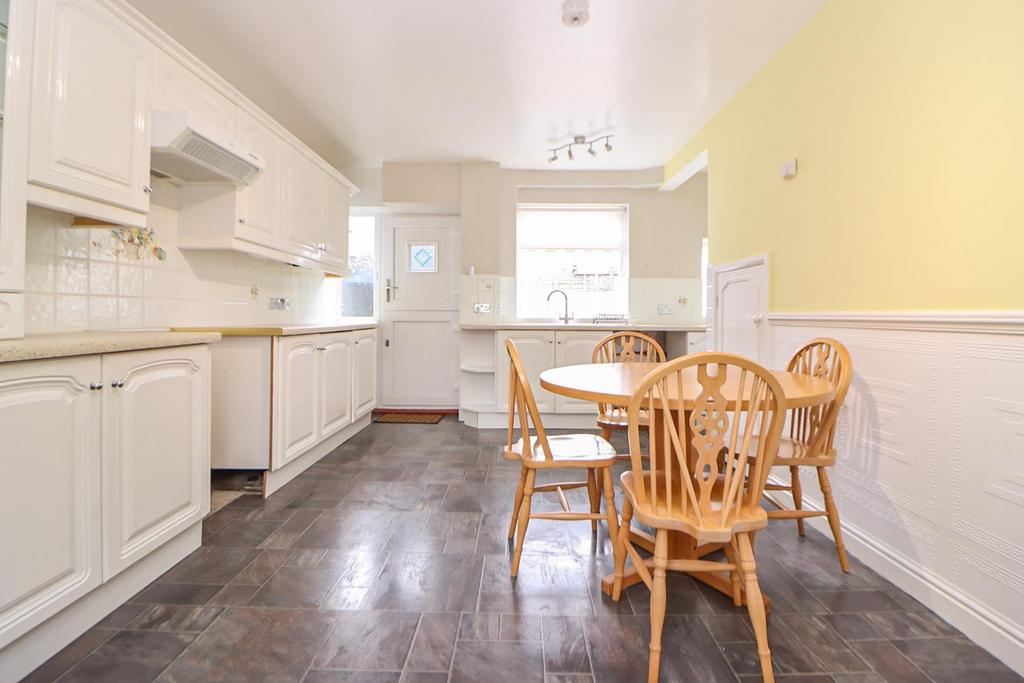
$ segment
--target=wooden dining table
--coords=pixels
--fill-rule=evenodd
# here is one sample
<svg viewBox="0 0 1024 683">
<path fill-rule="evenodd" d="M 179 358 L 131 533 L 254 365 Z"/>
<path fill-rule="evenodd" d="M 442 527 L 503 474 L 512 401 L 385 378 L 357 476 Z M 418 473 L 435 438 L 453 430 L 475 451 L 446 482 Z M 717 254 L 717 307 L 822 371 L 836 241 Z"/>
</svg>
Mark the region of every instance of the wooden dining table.
<svg viewBox="0 0 1024 683">
<path fill-rule="evenodd" d="M 634 393 L 648 373 L 657 368 L 659 363 L 605 363 L 565 366 L 543 371 L 540 376 L 540 386 L 549 392 L 577 399 L 610 405 L 626 410 Z M 828 402 L 834 396 L 834 387 L 830 382 L 812 376 L 782 371 L 771 371 L 782 387 L 788 409 L 808 407 Z M 681 532 L 671 531 L 669 539 L 669 559 L 693 559 L 702 557 L 721 549 L 721 544 L 697 545 L 693 538 Z M 695 367 L 685 370 L 682 397 L 675 394 L 675 385 L 671 386 L 668 400 L 673 409 L 692 410 L 694 398 L 701 394 Z M 691 574 L 694 578 L 732 597 L 732 585 L 728 577 L 715 573 L 702 572 Z M 737 372 L 720 388 L 729 410 L 734 407 L 738 396 L 746 403 L 744 393 L 739 391 Z M 631 539 L 634 544 L 653 552 L 654 537 L 646 532 L 635 528 L 631 532 Z M 638 583 L 642 580 L 635 569 L 629 568 L 624 578 L 623 587 Z M 602 577 L 602 591 L 611 595 L 614 575 Z M 664 454 L 659 452 L 654 455 L 664 462 Z M 656 447 L 659 451 L 663 441 L 659 439 Z M 771 600 L 765 595 L 766 608 Z"/>
</svg>

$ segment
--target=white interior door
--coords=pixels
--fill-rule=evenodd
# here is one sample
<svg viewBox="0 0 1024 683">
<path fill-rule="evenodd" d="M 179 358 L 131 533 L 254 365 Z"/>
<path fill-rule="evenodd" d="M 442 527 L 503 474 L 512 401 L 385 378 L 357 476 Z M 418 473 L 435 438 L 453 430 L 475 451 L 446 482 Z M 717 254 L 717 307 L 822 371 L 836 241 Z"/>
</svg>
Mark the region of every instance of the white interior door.
<svg viewBox="0 0 1024 683">
<path fill-rule="evenodd" d="M 715 268 L 714 315 L 715 324 L 714 341 L 717 350 L 733 353 L 764 363 L 768 358 L 768 336 L 765 321 L 767 310 L 767 260 L 762 258 L 751 261 Z"/>
<path fill-rule="evenodd" d="M 455 407 L 458 403 L 458 336 L 455 282 L 458 259 L 458 218 L 450 216 L 411 217 L 407 216 L 387 216 L 383 223 L 381 280 L 384 293 L 381 310 L 381 404 L 390 407 Z"/>
</svg>

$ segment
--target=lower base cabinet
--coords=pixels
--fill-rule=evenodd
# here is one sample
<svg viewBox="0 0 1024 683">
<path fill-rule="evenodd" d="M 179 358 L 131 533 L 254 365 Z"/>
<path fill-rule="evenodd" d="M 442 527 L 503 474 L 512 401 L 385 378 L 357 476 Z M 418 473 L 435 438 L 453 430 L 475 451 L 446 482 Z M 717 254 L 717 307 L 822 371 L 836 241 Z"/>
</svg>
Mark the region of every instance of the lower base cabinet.
<svg viewBox="0 0 1024 683">
<path fill-rule="evenodd" d="M 0 364 L 0 470 L 9 484 L 0 500 L 0 546 L 3 563 L 0 574 L 0 649 L 202 519 L 209 510 L 210 361 L 207 346 L 190 346 L 94 356 Z"/>
<path fill-rule="evenodd" d="M 597 414 L 596 404 L 553 394 L 540 387 L 539 375 L 546 370 L 564 366 L 591 363 L 594 348 L 609 332 L 600 330 L 590 331 L 514 330 L 500 330 L 496 336 L 495 363 L 495 408 L 499 411 L 507 411 L 508 402 L 509 368 L 510 364 L 505 342 L 510 339 L 516 345 L 533 392 L 538 409 L 542 413 L 569 414 Z"/>
</svg>

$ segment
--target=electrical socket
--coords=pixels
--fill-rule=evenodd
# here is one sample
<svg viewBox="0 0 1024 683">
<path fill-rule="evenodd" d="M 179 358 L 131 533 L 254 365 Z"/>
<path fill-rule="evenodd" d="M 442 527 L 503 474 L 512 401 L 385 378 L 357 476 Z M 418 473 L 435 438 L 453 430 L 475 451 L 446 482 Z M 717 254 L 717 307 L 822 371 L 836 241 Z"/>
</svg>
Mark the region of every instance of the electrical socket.
<svg viewBox="0 0 1024 683">
<path fill-rule="evenodd" d="M 474 313 L 490 313 L 491 309 L 491 305 L 488 303 L 474 303 Z"/>
<path fill-rule="evenodd" d="M 268 300 L 268 308 L 272 310 L 288 310 L 290 307 L 290 299 L 283 297 L 270 297 Z"/>
<path fill-rule="evenodd" d="M 658 304 L 658 315 L 669 315 L 673 314 L 674 310 L 674 306 L 670 304 Z"/>
</svg>

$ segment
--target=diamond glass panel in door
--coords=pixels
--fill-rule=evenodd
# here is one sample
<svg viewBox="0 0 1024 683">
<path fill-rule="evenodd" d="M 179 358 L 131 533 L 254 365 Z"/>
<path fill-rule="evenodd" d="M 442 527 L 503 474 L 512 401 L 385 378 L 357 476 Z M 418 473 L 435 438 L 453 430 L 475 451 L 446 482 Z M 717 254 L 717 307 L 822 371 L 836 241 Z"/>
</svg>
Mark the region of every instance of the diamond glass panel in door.
<svg viewBox="0 0 1024 683">
<path fill-rule="evenodd" d="M 561 297 L 548 301 L 548 293 L 557 288 L 567 293 L 570 314 L 576 319 L 586 319 L 598 314 L 628 314 L 628 214 L 625 206 L 566 206 L 520 205 L 517 211 L 517 290 L 516 295 L 517 317 L 523 319 L 551 319 L 563 315 Z"/>
<path fill-rule="evenodd" d="M 356 317 L 374 317 L 374 287 L 376 271 L 376 217 L 371 215 L 351 215 L 349 222 L 349 252 L 348 257 L 350 275 L 343 280 L 342 303 L 342 315 Z"/>
<path fill-rule="evenodd" d="M 437 272 L 437 243 L 432 243 L 418 244 L 414 243 L 409 246 L 410 253 L 409 262 L 409 272 Z"/>
</svg>

